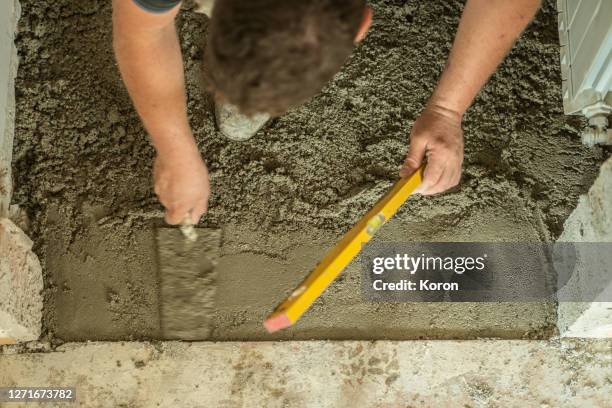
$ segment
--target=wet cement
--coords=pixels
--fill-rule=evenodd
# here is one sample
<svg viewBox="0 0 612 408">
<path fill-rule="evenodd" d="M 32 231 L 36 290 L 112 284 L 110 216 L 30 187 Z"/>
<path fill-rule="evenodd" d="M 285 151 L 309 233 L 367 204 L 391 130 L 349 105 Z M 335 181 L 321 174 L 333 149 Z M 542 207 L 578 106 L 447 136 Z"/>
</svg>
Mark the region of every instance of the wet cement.
<svg viewBox="0 0 612 408">
<path fill-rule="evenodd" d="M 200 147 L 208 162 L 213 193 L 208 214 L 200 226 L 223 229 L 213 336 L 215 340 L 287 339 L 464 338 L 487 336 L 514 338 L 550 336 L 554 326 L 554 305 L 544 303 L 500 304 L 378 304 L 361 300 L 358 265 L 354 262 L 294 328 L 269 337 L 260 325 L 266 314 L 296 286 L 327 250 L 392 185 L 407 147 L 408 130 L 430 94 L 444 65 L 461 11 L 461 1 L 437 1 L 426 5 L 416 1 L 372 1 L 376 18 L 371 32 L 331 84 L 309 103 L 273 121 L 250 142 L 228 142 L 214 127 L 211 100 L 199 92 L 201 44 L 207 25 L 206 17 L 185 10 L 178 21 L 187 72 L 190 119 Z M 118 74 L 111 47 L 110 6 L 107 1 L 23 0 L 18 45 L 21 61 L 17 81 L 17 112 L 14 157 L 15 201 L 26 209 L 45 274 L 45 332 L 50 339 L 63 340 L 158 338 L 159 334 L 159 286 L 155 252 L 155 228 L 162 226 L 161 211 L 150 182 L 153 151 Z M 376 238 L 410 241 L 548 241 L 558 236 L 579 195 L 588 189 L 606 152 L 581 146 L 579 134 L 583 122 L 562 115 L 555 2 L 548 0 L 534 23 L 474 103 L 465 119 L 466 157 L 462 186 L 439 197 L 412 199 Z"/>
</svg>

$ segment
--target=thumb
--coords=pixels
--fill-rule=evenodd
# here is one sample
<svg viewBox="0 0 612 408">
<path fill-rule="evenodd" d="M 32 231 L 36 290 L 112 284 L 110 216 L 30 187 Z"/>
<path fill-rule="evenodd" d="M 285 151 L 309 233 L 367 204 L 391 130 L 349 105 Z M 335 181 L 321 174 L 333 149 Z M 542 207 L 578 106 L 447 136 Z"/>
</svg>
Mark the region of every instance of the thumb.
<svg viewBox="0 0 612 408">
<path fill-rule="evenodd" d="M 424 138 L 419 138 L 415 140 L 411 140 L 410 146 L 406 158 L 400 171 L 400 176 L 405 177 L 410 175 L 413 173 L 422 165 L 424 157 L 425 157 L 427 144 Z"/>
</svg>

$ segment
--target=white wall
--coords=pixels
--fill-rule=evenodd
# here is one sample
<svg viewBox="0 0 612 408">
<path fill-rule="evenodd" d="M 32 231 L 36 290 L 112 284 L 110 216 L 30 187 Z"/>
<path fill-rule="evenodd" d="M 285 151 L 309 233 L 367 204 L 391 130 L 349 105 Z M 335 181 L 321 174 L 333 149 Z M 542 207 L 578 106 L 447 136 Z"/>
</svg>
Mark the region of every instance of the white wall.
<svg viewBox="0 0 612 408">
<path fill-rule="evenodd" d="M 20 11 L 18 0 L 0 0 L 0 7 L 0 217 L 7 217 L 12 187 L 11 182 L 11 159 L 13 142 L 14 120 L 14 80 L 17 69 L 17 56 L 14 41 L 16 26 Z"/>
</svg>

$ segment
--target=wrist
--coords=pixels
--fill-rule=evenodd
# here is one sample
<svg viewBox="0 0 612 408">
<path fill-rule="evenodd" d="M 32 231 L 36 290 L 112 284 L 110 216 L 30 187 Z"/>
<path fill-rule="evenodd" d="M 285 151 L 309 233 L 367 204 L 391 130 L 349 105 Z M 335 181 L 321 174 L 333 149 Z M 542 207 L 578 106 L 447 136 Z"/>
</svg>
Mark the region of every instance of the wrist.
<svg viewBox="0 0 612 408">
<path fill-rule="evenodd" d="M 452 91 L 444 82 L 446 81 L 441 81 L 436 88 L 427 103 L 426 108 L 433 110 L 452 119 L 461 121 L 465 113 L 471 104 L 471 99 L 467 100 L 467 95 L 458 91 Z"/>
<path fill-rule="evenodd" d="M 159 159 L 165 162 L 172 163 L 179 165 L 190 165 L 204 161 L 198 149 L 194 146 L 193 148 L 189 147 L 167 150 L 158 150 L 157 155 Z"/>
<path fill-rule="evenodd" d="M 191 133 L 187 132 L 188 133 L 173 135 L 162 139 L 154 140 L 154 146 L 158 156 L 163 159 L 177 159 L 194 157 L 196 154 L 199 158 L 200 156 L 199 150 Z"/>
<path fill-rule="evenodd" d="M 432 95 L 432 96 L 425 106 L 425 110 L 433 112 L 456 122 L 461 123 L 466 110 L 458 106 L 458 105 L 447 99 L 438 97 L 436 95 Z"/>
</svg>

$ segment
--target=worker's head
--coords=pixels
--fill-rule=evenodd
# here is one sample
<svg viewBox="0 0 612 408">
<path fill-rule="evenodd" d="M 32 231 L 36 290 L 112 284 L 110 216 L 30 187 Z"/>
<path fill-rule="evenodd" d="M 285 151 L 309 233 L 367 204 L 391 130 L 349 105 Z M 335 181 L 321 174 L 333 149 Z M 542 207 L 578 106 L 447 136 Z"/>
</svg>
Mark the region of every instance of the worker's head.
<svg viewBox="0 0 612 408">
<path fill-rule="evenodd" d="M 213 12 L 204 59 L 207 82 L 218 97 L 236 106 L 246 115 L 263 112 L 278 116 L 288 109 L 306 101 L 320 91 L 323 87 L 340 69 L 350 54 L 355 43 L 364 38 L 372 19 L 372 13 L 364 0 L 217 0 Z"/>
</svg>

